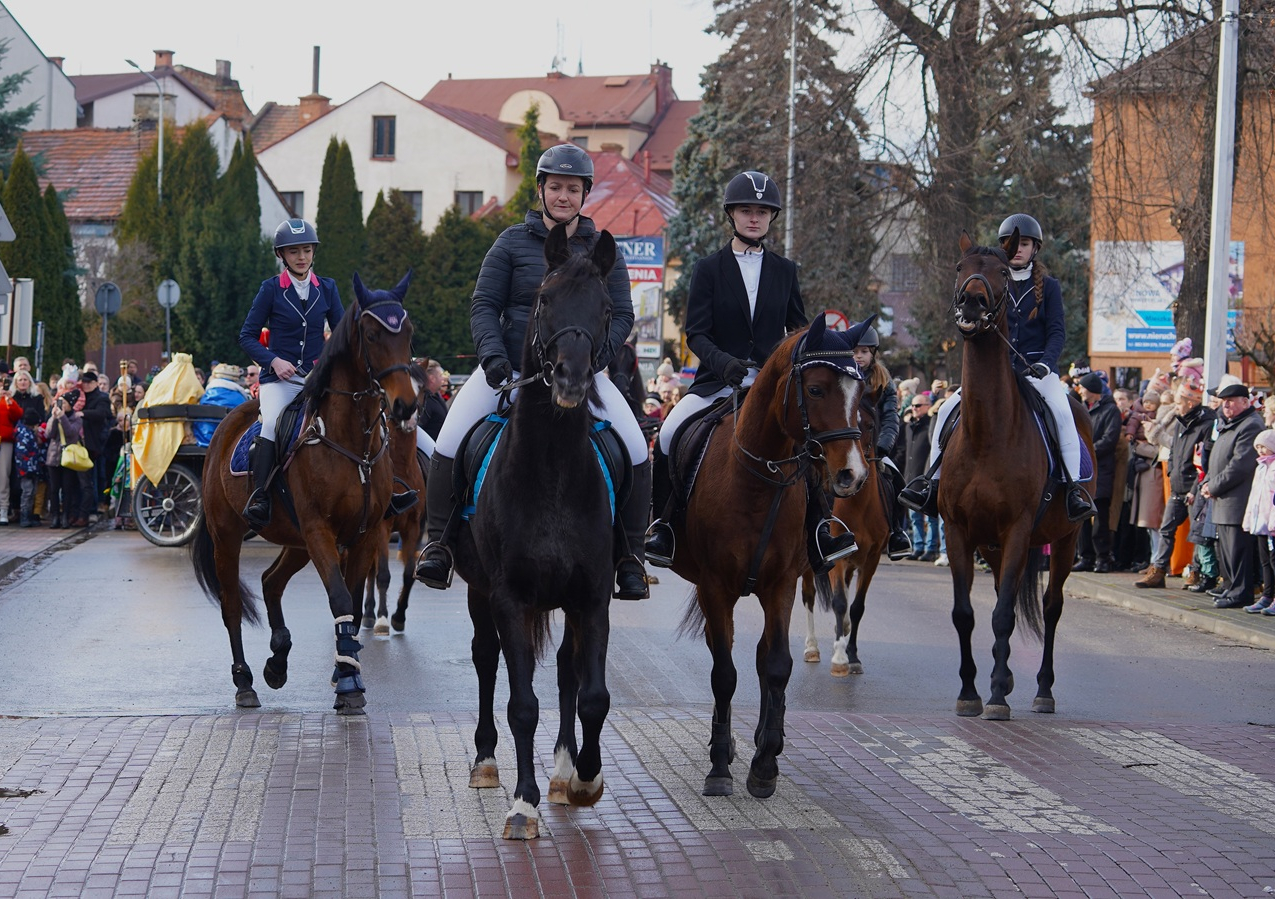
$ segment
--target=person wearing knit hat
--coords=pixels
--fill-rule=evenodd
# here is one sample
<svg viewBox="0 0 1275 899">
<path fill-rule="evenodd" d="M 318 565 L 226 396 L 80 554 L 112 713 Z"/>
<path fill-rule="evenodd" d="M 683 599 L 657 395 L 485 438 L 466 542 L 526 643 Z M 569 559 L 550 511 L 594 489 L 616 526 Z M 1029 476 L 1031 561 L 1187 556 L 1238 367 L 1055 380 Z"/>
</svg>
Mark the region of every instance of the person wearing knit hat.
<svg viewBox="0 0 1275 899">
<path fill-rule="evenodd" d="M 1074 571 L 1109 572 L 1113 565 L 1110 523 L 1110 510 L 1115 484 L 1116 454 L 1122 434 L 1120 411 L 1099 372 L 1090 372 L 1080 378 L 1078 386 L 1092 422 L 1092 441 L 1095 465 L 1093 492 L 1096 514 L 1082 522 Z"/>
<path fill-rule="evenodd" d="M 1218 609 L 1242 608 L 1252 603 L 1253 584 L 1252 559 L 1254 548 L 1252 537 L 1243 531 L 1244 517 L 1257 465 L 1256 437 L 1264 430 L 1262 418 L 1250 402 L 1247 386 L 1238 381 L 1216 388 L 1214 394 L 1221 402 L 1216 439 L 1207 458 L 1207 471 L 1199 489 L 1200 497 L 1209 501 L 1212 520 L 1217 529 L 1216 550 L 1221 577 L 1225 580 L 1225 589 L 1213 604 Z"/>
<path fill-rule="evenodd" d="M 1243 609 L 1250 614 L 1265 613 L 1275 607 L 1275 556 L 1270 547 L 1270 538 L 1275 532 L 1275 429 L 1267 428 L 1259 433 L 1253 442 L 1257 457 L 1256 468 L 1245 512 L 1243 527 L 1244 531 L 1257 537 L 1256 541 L 1258 566 L 1262 587 L 1260 598 Z M 1275 617 L 1275 611 L 1269 611 L 1270 616 Z"/>
<path fill-rule="evenodd" d="M 1081 377 L 1078 382 L 1079 386 L 1093 394 L 1099 395 L 1103 394 L 1106 386 L 1099 374 L 1095 372 L 1089 372 Z"/>
</svg>

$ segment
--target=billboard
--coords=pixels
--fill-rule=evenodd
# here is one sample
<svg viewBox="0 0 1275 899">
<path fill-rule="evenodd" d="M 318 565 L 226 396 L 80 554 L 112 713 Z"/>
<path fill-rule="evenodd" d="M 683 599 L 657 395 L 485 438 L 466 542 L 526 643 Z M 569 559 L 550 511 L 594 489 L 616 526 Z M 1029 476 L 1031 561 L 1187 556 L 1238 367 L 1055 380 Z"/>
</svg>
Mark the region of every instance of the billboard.
<svg viewBox="0 0 1275 899">
<path fill-rule="evenodd" d="M 1094 244 L 1090 352 L 1162 353 L 1170 351 L 1176 339 L 1173 323 L 1173 310 L 1182 281 L 1184 266 L 1183 244 L 1179 241 L 1117 242 L 1098 241 Z M 1244 242 L 1235 241 L 1230 243 L 1228 307 L 1228 349 L 1234 346 L 1233 332 L 1243 297 Z"/>
<path fill-rule="evenodd" d="M 628 269 L 635 320 L 634 339 L 641 370 L 644 378 L 653 378 L 661 357 L 663 338 L 663 307 L 664 239 L 660 236 L 619 237 L 616 241 L 618 249 L 623 255 Z"/>
</svg>

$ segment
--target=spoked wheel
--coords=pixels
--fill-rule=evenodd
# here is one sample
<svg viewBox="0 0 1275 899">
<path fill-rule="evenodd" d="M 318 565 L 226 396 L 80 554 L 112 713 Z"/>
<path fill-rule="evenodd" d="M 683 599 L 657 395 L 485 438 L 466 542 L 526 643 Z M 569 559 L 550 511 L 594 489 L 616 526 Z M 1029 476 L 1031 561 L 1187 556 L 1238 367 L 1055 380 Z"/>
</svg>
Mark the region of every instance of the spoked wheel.
<svg viewBox="0 0 1275 899">
<path fill-rule="evenodd" d="M 174 463 L 170 466 L 158 483 L 152 483 L 145 475 L 141 476 L 133 489 L 132 498 L 133 516 L 138 528 L 147 540 L 158 546 L 183 546 L 192 539 L 203 515 L 200 478 L 186 466 Z"/>
</svg>

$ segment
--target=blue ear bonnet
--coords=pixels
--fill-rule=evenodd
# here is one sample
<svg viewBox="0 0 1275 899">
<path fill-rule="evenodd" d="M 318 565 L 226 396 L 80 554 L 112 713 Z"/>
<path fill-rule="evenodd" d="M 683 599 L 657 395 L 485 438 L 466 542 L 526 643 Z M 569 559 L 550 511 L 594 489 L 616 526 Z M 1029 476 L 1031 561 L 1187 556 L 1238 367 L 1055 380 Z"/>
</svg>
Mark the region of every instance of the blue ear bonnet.
<svg viewBox="0 0 1275 899">
<path fill-rule="evenodd" d="M 399 333 L 408 317 L 402 303 L 414 272 L 410 268 L 404 278 L 391 290 L 367 290 L 356 271 L 353 277 L 355 295 L 360 310 L 359 314 L 369 314 L 376 318 L 380 324 L 392 333 Z"/>
<path fill-rule="evenodd" d="M 863 322 L 853 325 L 848 331 L 840 332 L 828 330 L 823 315 L 817 316 L 805 335 L 795 348 L 793 362 L 802 369 L 815 365 L 828 366 L 861 381 L 863 376 L 852 355 L 864 333 L 878 317 L 874 314 Z"/>
</svg>

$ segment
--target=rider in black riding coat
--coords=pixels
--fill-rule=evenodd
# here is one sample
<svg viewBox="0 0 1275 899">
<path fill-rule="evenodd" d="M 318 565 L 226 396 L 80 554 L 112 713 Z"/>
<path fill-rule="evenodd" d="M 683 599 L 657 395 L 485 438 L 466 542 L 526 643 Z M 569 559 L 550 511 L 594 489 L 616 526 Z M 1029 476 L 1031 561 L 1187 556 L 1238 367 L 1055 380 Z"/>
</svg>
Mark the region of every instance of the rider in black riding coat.
<svg viewBox="0 0 1275 899">
<path fill-rule="evenodd" d="M 592 220 L 579 212 L 593 185 L 593 162 L 585 151 L 571 143 L 552 147 L 541 156 L 536 170 L 541 209 L 528 211 L 525 221 L 504 230 L 487 253 L 478 276 L 471 309 L 471 328 L 480 365 L 455 397 L 437 441 L 427 481 L 427 527 L 429 540 L 419 560 L 415 576 L 426 584 L 443 590 L 450 584 L 454 560 L 443 536 L 457 501 L 452 489 L 454 460 L 463 438 L 474 424 L 497 409 L 497 387 L 520 376 L 513 364 L 520 361 L 526 329 L 546 268 L 544 249 L 551 227 L 566 223 L 572 252 L 589 253 L 601 237 Z M 609 421 L 625 446 L 634 465 L 632 491 L 620 511 L 630 551 L 617 567 L 615 598 L 635 600 L 649 597 L 641 549 L 649 515 L 651 471 L 647 444 L 631 407 L 606 375 L 606 367 L 633 327 L 633 315 L 630 284 L 624 258 L 618 254 L 606 284 L 613 303 L 610 336 L 600 351 L 594 381 L 602 406 L 591 411 Z"/>
</svg>

